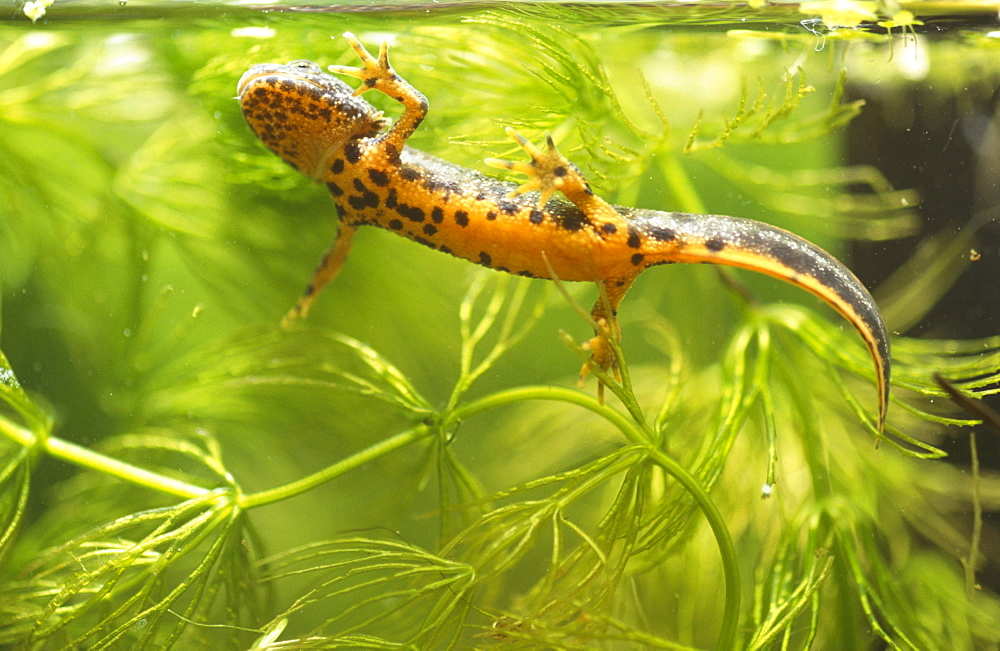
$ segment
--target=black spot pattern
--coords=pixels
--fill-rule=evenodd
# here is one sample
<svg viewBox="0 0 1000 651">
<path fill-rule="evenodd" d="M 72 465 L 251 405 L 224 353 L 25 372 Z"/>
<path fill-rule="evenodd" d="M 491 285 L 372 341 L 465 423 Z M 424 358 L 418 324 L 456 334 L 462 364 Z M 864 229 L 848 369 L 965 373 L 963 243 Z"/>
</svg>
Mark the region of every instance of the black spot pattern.
<svg viewBox="0 0 1000 651">
<path fill-rule="evenodd" d="M 563 229 L 570 232 L 577 232 L 588 226 L 592 226 L 592 222 L 585 213 L 572 204 L 550 202 L 550 213 L 558 226 Z"/>
<path fill-rule="evenodd" d="M 384 187 L 389 184 L 390 180 L 386 173 L 377 169 L 372 168 L 368 170 L 368 176 L 374 184 L 380 187 Z"/>
<path fill-rule="evenodd" d="M 361 150 L 357 140 L 352 140 L 345 144 L 344 149 L 344 154 L 347 161 L 353 164 L 359 162 L 361 155 Z"/>
<path fill-rule="evenodd" d="M 412 206 L 402 203 L 395 206 L 395 211 L 399 214 L 413 222 L 422 222 L 425 218 L 425 213 L 419 206 Z"/>
<path fill-rule="evenodd" d="M 360 195 L 348 197 L 348 202 L 350 206 L 356 210 L 362 210 L 366 208 L 377 208 L 379 204 L 379 197 L 374 193 L 367 190 Z"/>
<path fill-rule="evenodd" d="M 630 224 L 628 227 L 628 238 L 627 243 L 628 247 L 633 248 L 639 248 L 641 245 L 641 237 L 639 232 L 637 228 Z"/>
<path fill-rule="evenodd" d="M 655 225 L 651 225 L 646 228 L 646 233 L 655 240 L 662 241 L 673 241 L 677 236 L 675 231 L 669 228 Z"/>
<path fill-rule="evenodd" d="M 716 252 L 722 251 L 727 245 L 725 241 L 721 238 L 710 238 L 705 241 L 705 246 L 709 251 Z"/>
</svg>

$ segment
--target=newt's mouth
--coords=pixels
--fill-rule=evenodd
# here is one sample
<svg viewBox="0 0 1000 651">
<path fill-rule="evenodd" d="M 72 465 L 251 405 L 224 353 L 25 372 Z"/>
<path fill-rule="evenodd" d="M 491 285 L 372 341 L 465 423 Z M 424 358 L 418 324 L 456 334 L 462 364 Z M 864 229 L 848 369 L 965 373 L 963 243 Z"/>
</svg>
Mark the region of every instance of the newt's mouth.
<svg viewBox="0 0 1000 651">
<path fill-rule="evenodd" d="M 251 67 L 242 75 L 237 84 L 237 97 L 242 98 L 247 86 L 254 81 L 263 77 L 279 73 L 277 64 L 259 64 Z"/>
</svg>

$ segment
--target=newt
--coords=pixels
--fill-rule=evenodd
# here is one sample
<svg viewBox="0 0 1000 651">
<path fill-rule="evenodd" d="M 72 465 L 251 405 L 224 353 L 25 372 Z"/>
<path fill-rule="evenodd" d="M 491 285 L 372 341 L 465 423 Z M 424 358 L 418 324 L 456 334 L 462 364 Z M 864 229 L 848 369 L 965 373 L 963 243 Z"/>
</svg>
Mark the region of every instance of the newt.
<svg viewBox="0 0 1000 651">
<path fill-rule="evenodd" d="M 607 325 L 635 278 L 649 267 L 673 263 L 704 263 L 741 267 L 782 279 L 811 293 L 827 303 L 856 328 L 870 352 L 876 372 L 878 400 L 878 431 L 882 431 L 887 410 L 891 366 L 888 334 L 878 308 L 868 291 L 849 269 L 825 251 L 791 232 L 754 220 L 725 216 L 668 212 L 611 205 L 594 194 L 580 170 L 559 153 L 550 137 L 544 152 L 509 128 L 508 132 L 530 156 L 529 163 L 489 159 L 485 163 L 529 176 L 523 185 L 494 179 L 408 147 L 406 142 L 428 114 L 428 99 L 390 67 L 386 42 L 375 58 L 350 34 L 344 36 L 360 58 L 362 67 L 330 66 L 330 71 L 362 80 L 357 90 L 307 60 L 253 65 L 238 81 L 238 99 L 247 123 L 262 143 L 295 169 L 328 187 L 340 222 L 337 237 L 317 267 L 302 297 L 287 315 L 284 324 L 305 316 L 320 290 L 335 277 L 345 263 L 355 231 L 365 224 L 387 229 L 426 246 L 496 270 L 529 277 L 598 283 L 604 291 L 591 312 L 597 331 L 587 344 L 593 355 L 580 374 L 585 377 L 592 364 L 604 370 L 617 368 L 610 338 L 621 336 Z M 371 89 L 381 92 L 402 105 L 402 114 L 393 123 L 360 96 Z"/>
</svg>

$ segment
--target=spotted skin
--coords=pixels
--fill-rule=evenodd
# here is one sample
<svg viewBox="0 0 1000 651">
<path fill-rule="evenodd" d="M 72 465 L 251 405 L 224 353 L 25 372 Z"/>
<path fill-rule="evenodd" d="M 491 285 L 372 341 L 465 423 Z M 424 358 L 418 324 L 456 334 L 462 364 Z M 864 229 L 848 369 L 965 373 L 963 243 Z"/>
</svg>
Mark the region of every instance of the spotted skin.
<svg viewBox="0 0 1000 651">
<path fill-rule="evenodd" d="M 528 175 L 528 181 L 520 186 L 491 178 L 407 147 L 405 143 L 427 114 L 428 100 L 390 68 L 385 43 L 373 58 L 350 33 L 344 35 L 362 60 L 362 67 L 331 66 L 332 71 L 361 79 L 357 91 L 309 61 L 253 65 L 238 82 L 238 99 L 249 126 L 264 144 L 294 168 L 328 187 L 341 222 L 338 235 L 316 270 L 302 298 L 286 317 L 286 322 L 305 316 L 321 288 L 335 277 L 346 260 L 355 230 L 366 224 L 388 229 L 416 242 L 493 269 L 527 277 L 596 282 L 603 286 L 608 300 L 599 300 L 591 313 L 599 329 L 589 344 L 595 365 L 608 370 L 616 367 L 608 322 L 636 277 L 651 266 L 680 262 L 719 264 L 745 268 L 780 278 L 812 293 L 832 306 L 859 331 L 873 358 L 878 382 L 878 429 L 882 430 L 888 405 L 890 358 L 888 334 L 876 304 L 858 279 L 843 265 L 820 248 L 787 231 L 751 219 L 642 210 L 610 205 L 593 193 L 580 171 L 557 151 L 550 139 L 544 152 L 511 130 L 507 130 L 532 158 L 528 163 L 489 159 L 487 164 Z M 382 92 L 404 106 L 401 115 L 393 124 L 359 96 L 370 89 Z"/>
</svg>

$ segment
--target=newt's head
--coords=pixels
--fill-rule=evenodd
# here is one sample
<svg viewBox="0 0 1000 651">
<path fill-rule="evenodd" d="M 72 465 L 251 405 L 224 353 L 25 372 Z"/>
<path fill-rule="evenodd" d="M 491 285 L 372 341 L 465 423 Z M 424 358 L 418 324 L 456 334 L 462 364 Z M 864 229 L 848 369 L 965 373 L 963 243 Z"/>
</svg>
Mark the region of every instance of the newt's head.
<svg viewBox="0 0 1000 651">
<path fill-rule="evenodd" d="M 353 89 L 343 82 L 323 72 L 318 65 L 310 61 L 299 60 L 284 64 L 261 64 L 252 66 L 239 80 L 237 91 L 242 111 L 250 127 L 261 141 L 292 167 L 317 180 L 322 177 L 330 160 L 340 151 L 348 140 L 355 137 L 374 135 L 384 124 L 381 113 L 361 98 L 353 96 Z"/>
</svg>

